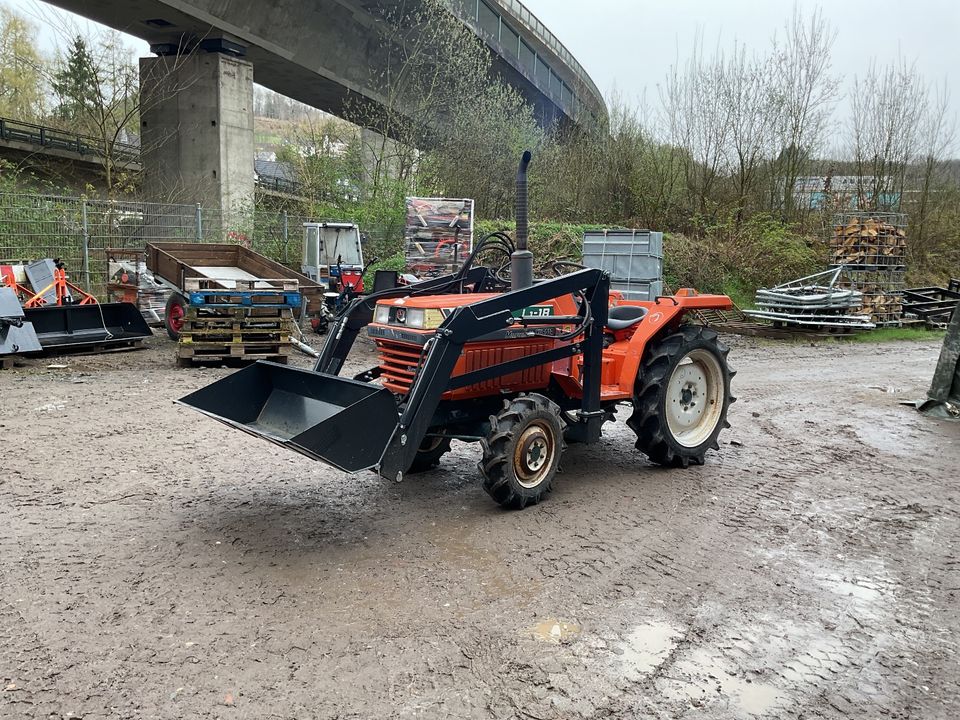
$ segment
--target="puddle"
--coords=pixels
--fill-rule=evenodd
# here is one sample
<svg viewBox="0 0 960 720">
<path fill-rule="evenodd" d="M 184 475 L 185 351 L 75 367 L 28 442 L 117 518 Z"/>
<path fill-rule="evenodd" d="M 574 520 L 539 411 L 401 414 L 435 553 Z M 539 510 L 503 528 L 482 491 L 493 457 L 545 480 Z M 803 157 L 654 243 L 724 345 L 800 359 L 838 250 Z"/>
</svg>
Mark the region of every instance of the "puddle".
<svg viewBox="0 0 960 720">
<path fill-rule="evenodd" d="M 702 647 L 677 661 L 670 671 L 671 677 L 658 686 L 663 696 L 672 700 L 686 702 L 698 707 L 718 703 L 726 706 L 729 712 L 723 717 L 738 718 L 764 715 L 789 700 L 789 695 L 771 684 L 753 681 L 729 674 L 730 664 L 720 656 Z"/>
<path fill-rule="evenodd" d="M 770 685 L 756 682 L 748 682 L 739 678 L 728 677 L 721 682 L 722 694 L 729 695 L 740 707 L 745 712 L 752 715 L 761 715 L 772 709 L 782 702 L 785 698 L 776 688 Z"/>
<path fill-rule="evenodd" d="M 877 587 L 875 583 L 867 579 L 861 578 L 853 580 L 835 574 L 827 576 L 826 580 L 828 586 L 834 593 L 873 605 L 878 603 L 883 597 L 882 591 Z"/>
<path fill-rule="evenodd" d="M 529 630 L 535 639 L 545 642 L 555 643 L 557 644 L 571 639 L 579 635 L 582 629 L 580 625 L 559 620 L 550 619 L 542 622 Z"/>
<path fill-rule="evenodd" d="M 629 676 L 637 677 L 650 673 L 664 662 L 683 634 L 680 630 L 665 622 L 653 622 L 638 626 L 627 636 L 622 659 L 624 668 Z"/>
</svg>

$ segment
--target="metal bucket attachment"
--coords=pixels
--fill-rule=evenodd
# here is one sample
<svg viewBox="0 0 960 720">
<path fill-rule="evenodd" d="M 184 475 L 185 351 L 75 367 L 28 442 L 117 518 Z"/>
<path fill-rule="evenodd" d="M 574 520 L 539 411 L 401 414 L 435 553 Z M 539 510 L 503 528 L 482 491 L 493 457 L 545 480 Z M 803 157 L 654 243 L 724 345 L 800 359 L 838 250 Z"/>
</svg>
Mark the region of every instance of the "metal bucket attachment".
<svg viewBox="0 0 960 720">
<path fill-rule="evenodd" d="M 398 425 L 397 405 L 392 393 L 380 386 L 261 361 L 176 401 L 222 422 L 348 472 L 356 472 L 377 466 Z"/>
<path fill-rule="evenodd" d="M 12 289 L 0 286 L 0 356 L 41 352 L 42 348 L 37 338 L 32 324 L 24 320 L 24 312 L 15 293 Z"/>
<path fill-rule="evenodd" d="M 152 332 L 135 304 L 121 302 L 84 305 L 55 305 L 24 309 L 25 319 L 32 323 L 43 349 L 47 351 L 94 346 L 105 346 L 126 344 L 131 341 L 152 336 Z"/>
</svg>

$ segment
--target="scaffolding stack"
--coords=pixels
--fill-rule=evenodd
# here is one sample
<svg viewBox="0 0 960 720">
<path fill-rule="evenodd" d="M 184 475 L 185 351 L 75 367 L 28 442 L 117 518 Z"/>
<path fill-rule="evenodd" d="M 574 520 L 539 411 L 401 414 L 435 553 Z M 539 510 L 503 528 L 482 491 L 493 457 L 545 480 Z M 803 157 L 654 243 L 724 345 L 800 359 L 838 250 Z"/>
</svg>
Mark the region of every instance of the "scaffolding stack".
<svg viewBox="0 0 960 720">
<path fill-rule="evenodd" d="M 831 267 L 843 269 L 842 287 L 854 288 L 863 294 L 862 312 L 869 315 L 873 323 L 879 326 L 899 325 L 902 317 L 902 301 L 906 272 L 906 216 L 898 213 L 852 212 L 836 215 L 830 240 Z"/>
</svg>

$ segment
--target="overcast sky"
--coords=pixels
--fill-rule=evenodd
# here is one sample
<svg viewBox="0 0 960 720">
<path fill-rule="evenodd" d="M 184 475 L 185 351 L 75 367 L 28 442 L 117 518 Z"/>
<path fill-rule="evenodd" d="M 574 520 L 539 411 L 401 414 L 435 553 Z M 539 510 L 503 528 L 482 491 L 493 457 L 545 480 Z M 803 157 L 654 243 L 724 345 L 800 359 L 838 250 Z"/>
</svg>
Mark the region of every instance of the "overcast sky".
<svg viewBox="0 0 960 720">
<path fill-rule="evenodd" d="M 629 101 L 639 101 L 646 90 L 648 101 L 657 102 L 657 87 L 678 57 L 682 60 L 688 56 L 699 31 L 707 48 L 732 46 L 734 39 L 759 52 L 767 49 L 774 33 L 780 33 L 795 4 L 791 0 L 580 0 L 522 0 L 543 21 L 580 61 L 605 95 L 615 88 Z M 914 63 L 928 81 L 948 85 L 953 109 L 960 107 L 960 0 L 829 0 L 820 4 L 802 0 L 799 7 L 808 13 L 819 6 L 837 33 L 833 55 L 835 71 L 850 81 L 855 74 L 864 75 L 872 59 L 884 64 L 901 56 Z M 43 4 L 33 0 L 0 0 L 0 4 L 9 5 L 35 18 Z M 139 55 L 148 53 L 146 43 L 129 38 Z M 49 34 L 45 32 L 46 45 L 50 45 Z"/>
<path fill-rule="evenodd" d="M 589 0 L 522 0 L 579 60 L 605 95 L 615 88 L 629 99 L 639 99 L 646 88 L 649 101 L 657 98 L 657 87 L 679 55 L 682 62 L 690 53 L 696 34 L 700 32 L 708 49 L 732 46 L 734 39 L 759 52 L 767 48 L 774 33 L 780 34 L 794 7 L 794 0 Z M 953 108 L 960 102 L 960 0 L 828 0 L 822 3 L 799 2 L 800 9 L 808 13 L 819 7 L 837 33 L 833 54 L 834 69 L 850 81 L 855 74 L 864 75 L 872 58 L 882 64 L 901 56 L 913 63 L 929 81 L 948 84 Z"/>
</svg>

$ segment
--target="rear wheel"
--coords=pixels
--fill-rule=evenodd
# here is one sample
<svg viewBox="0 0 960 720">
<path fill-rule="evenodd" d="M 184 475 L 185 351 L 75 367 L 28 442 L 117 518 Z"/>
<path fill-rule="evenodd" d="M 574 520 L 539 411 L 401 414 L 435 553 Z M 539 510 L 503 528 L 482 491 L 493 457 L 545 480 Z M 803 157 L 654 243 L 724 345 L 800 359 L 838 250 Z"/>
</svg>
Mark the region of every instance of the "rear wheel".
<svg viewBox="0 0 960 720">
<path fill-rule="evenodd" d="M 188 305 L 186 298 L 178 293 L 172 293 L 167 300 L 165 311 L 165 326 L 169 337 L 174 341 L 178 341 L 184 325 L 186 317 L 186 312 Z"/>
<path fill-rule="evenodd" d="M 408 472 L 413 473 L 423 472 L 432 469 L 438 465 L 441 457 L 451 449 L 450 439 L 442 436 L 432 436 L 424 439 Z"/>
<path fill-rule="evenodd" d="M 729 349 L 720 341 L 716 332 L 703 326 L 685 326 L 679 332 L 665 337 L 648 348 L 638 375 L 633 402 L 634 412 L 627 424 L 637 433 L 636 447 L 657 464 L 673 467 L 687 467 L 690 463 L 703 465 L 707 449 L 719 449 L 718 437 L 721 431 L 730 426 L 726 419 L 729 405 L 735 400 L 730 393 L 730 382 L 733 375 L 726 362 Z"/>
<path fill-rule="evenodd" d="M 484 479 L 484 488 L 501 506 L 518 509 L 540 502 L 551 490 L 553 481 L 559 467 L 560 456 L 564 447 L 560 408 L 545 397 L 537 394 L 529 394 L 504 403 L 504 409 L 490 419 L 490 434 L 481 441 L 483 454 L 479 467 Z"/>
</svg>

